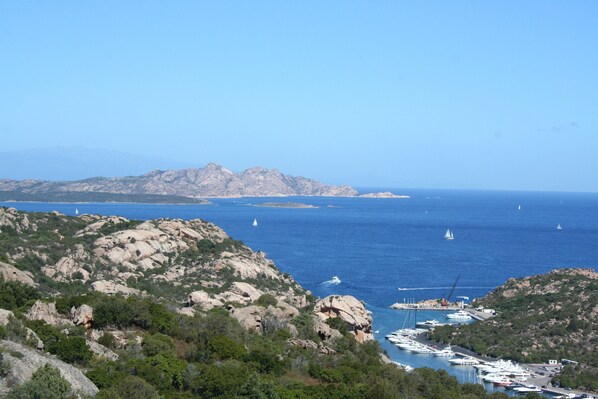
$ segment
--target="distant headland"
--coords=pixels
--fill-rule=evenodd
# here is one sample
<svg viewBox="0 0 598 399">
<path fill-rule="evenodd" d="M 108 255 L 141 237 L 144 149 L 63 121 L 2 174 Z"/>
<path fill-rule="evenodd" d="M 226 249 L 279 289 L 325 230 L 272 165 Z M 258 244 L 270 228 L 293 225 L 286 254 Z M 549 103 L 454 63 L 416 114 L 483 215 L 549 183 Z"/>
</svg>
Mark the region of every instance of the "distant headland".
<svg viewBox="0 0 598 399">
<path fill-rule="evenodd" d="M 0 200 L 9 201 L 83 202 L 87 201 L 102 202 L 159 202 L 182 203 L 204 203 L 198 199 L 209 198 L 274 197 L 311 196 L 330 197 L 401 198 L 409 197 L 388 192 L 360 194 L 353 187 L 346 185 L 328 185 L 315 180 L 303 177 L 286 175 L 278 170 L 255 167 L 236 173 L 214 163 L 210 163 L 204 167 L 173 170 L 155 170 L 139 176 L 113 177 L 92 177 L 87 179 L 71 181 L 23 180 L 0 179 Z"/>
</svg>

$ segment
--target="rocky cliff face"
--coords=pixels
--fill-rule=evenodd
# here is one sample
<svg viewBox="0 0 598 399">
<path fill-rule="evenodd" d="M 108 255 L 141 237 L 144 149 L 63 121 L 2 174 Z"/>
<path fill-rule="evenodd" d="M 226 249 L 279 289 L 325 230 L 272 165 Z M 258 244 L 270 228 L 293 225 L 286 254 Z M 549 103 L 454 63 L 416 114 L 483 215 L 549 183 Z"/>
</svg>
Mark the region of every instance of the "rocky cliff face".
<svg viewBox="0 0 598 399">
<path fill-rule="evenodd" d="M 209 164 L 203 168 L 161 171 L 157 170 L 140 176 L 116 178 L 94 178 L 69 182 L 54 182 L 31 180 L 16 181 L 10 180 L 0 180 L 0 191 L 15 191 L 32 194 L 37 194 L 61 192 L 86 192 L 99 193 L 175 195 L 195 198 L 204 197 L 289 196 L 357 196 L 357 191 L 348 186 L 335 186 L 327 185 L 308 178 L 288 176 L 275 169 L 266 169 L 258 167 L 248 169 L 240 173 L 235 173 L 221 166 L 214 164 Z"/>
<path fill-rule="evenodd" d="M 330 295 L 316 303 L 314 307 L 315 314 L 323 321 L 330 319 L 338 318 L 348 325 L 350 332 L 354 334 L 358 342 L 363 342 L 369 340 L 373 340 L 372 327 L 372 318 L 370 312 L 366 310 L 362 302 L 351 296 Z"/>
<path fill-rule="evenodd" d="M 2 274 L 7 279 L 19 280 L 31 285 L 44 276 L 61 283 L 81 282 L 90 289 L 111 294 L 138 295 L 152 295 L 180 302 L 188 300 L 191 305 L 198 302 L 208 309 L 210 302 L 216 305 L 233 302 L 245 305 L 258 299 L 261 294 L 271 294 L 292 306 L 305 306 L 305 292 L 289 275 L 281 273 L 263 252 L 255 252 L 240 242 L 232 239 L 219 227 L 198 219 L 189 221 L 165 219 L 145 221 L 130 221 L 125 218 L 89 215 L 73 218 L 56 213 L 28 214 L 9 208 L 0 208 L 0 253 L 8 262 L 0 263 Z M 8 263 L 22 265 L 20 269 Z"/>
</svg>

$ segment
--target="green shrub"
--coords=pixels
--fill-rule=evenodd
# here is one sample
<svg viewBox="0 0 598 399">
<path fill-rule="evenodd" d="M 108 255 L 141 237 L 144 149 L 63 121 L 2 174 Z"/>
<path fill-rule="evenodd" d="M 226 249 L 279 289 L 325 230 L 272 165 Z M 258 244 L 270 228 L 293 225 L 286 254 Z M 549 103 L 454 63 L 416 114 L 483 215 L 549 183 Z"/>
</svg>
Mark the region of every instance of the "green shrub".
<svg viewBox="0 0 598 399">
<path fill-rule="evenodd" d="M 10 310 L 14 310 L 25 305 L 28 301 L 38 299 L 41 297 L 40 293 L 34 288 L 16 281 L 4 281 L 0 275 L 0 308 Z"/>
<path fill-rule="evenodd" d="M 163 334 L 158 333 L 153 335 L 148 335 L 144 337 L 142 345 L 142 351 L 145 355 L 149 357 L 154 356 L 160 354 L 173 353 L 174 349 L 174 344 L 172 339 L 168 336 Z"/>
<path fill-rule="evenodd" d="M 99 328 L 110 326 L 121 328 L 126 327 L 132 324 L 134 312 L 132 305 L 122 298 L 118 297 L 112 297 L 96 305 L 94 312 L 94 325 Z"/>
<path fill-rule="evenodd" d="M 108 361 L 88 371 L 86 375 L 98 388 L 102 389 L 111 387 L 116 384 L 119 380 L 123 379 L 127 374 L 123 369 L 122 364 L 116 362 Z"/>
<path fill-rule="evenodd" d="M 70 397 L 71 386 L 65 379 L 61 377 L 60 372 L 47 364 L 34 372 L 31 379 L 13 390 L 6 396 L 6 399 L 66 399 Z"/>
<path fill-rule="evenodd" d="M 109 390 L 110 395 L 106 397 L 103 392 L 101 397 L 99 394 L 95 397 L 115 399 L 121 398 L 124 399 L 159 399 L 160 397 L 156 389 L 150 384 L 141 378 L 129 375 L 120 380 L 115 387 Z M 116 394 L 119 396 L 114 396 Z"/>
<path fill-rule="evenodd" d="M 145 359 L 132 361 L 132 364 L 135 374 L 149 382 L 161 391 L 176 390 L 180 389 L 184 383 L 184 376 L 188 365 L 184 361 L 177 358 L 172 354 L 160 354 Z"/>
<path fill-rule="evenodd" d="M 115 340 L 114 336 L 110 333 L 106 332 L 99 338 L 97 342 L 102 345 L 107 347 L 108 348 L 113 349 L 115 346 Z"/>
<path fill-rule="evenodd" d="M 326 320 L 326 323 L 331 327 L 337 330 L 343 335 L 347 334 L 349 330 L 348 328 L 349 328 L 348 324 L 339 317 L 334 317 Z"/>
<path fill-rule="evenodd" d="M 276 306 L 278 302 L 276 298 L 273 295 L 269 294 L 263 294 L 255 301 L 256 305 L 266 308 L 271 305 L 272 306 Z"/>
<path fill-rule="evenodd" d="M 210 357 L 217 360 L 234 359 L 238 360 L 243 358 L 248 353 L 244 346 L 240 344 L 228 337 L 223 335 L 217 335 L 217 336 L 210 338 L 208 346 L 210 353 Z"/>
<path fill-rule="evenodd" d="M 57 355 L 62 360 L 69 363 L 78 363 L 85 364 L 92 358 L 92 353 L 89 349 L 86 344 L 85 338 L 81 337 L 67 337 L 47 348 L 49 352 Z"/>
</svg>

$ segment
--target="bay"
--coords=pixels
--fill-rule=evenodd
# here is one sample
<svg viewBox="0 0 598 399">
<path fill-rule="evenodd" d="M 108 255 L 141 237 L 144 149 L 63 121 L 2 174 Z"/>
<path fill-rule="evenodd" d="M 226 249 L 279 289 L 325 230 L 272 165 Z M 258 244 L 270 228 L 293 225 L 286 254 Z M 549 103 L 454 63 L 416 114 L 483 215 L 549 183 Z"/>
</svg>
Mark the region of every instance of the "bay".
<svg viewBox="0 0 598 399">
<path fill-rule="evenodd" d="M 451 367 L 442 359 L 403 354 L 383 339 L 384 335 L 402 326 L 405 315 L 388 308 L 393 302 L 436 298 L 447 295 L 456 278 L 460 276 L 453 296 L 480 297 L 510 278 L 537 274 L 564 267 L 589 267 L 595 269 L 598 262 L 598 194 L 581 193 L 423 190 L 389 190 L 412 195 L 409 199 L 332 198 L 315 197 L 212 199 L 213 205 L 82 203 L 78 204 L 6 202 L 1 205 L 29 211 L 57 211 L 70 215 L 88 213 L 123 216 L 131 219 L 176 218 L 187 219 L 200 218 L 214 223 L 221 227 L 232 237 L 243 241 L 253 249 L 265 252 L 282 271 L 290 273 L 303 286 L 321 297 L 332 294 L 353 295 L 364 301 L 373 314 L 378 339 L 394 360 L 413 365 L 446 369 L 462 381 L 469 381 L 469 370 Z M 255 207 L 258 203 L 291 201 L 313 205 L 318 208 Z M 444 239 L 444 233 L 450 227 L 456 238 L 451 242 Z M 342 282 L 334 285 L 330 280 L 336 275 Z M 422 314 L 421 319 L 438 317 Z M 255 217 L 259 225 L 251 225 Z M 555 229 L 559 223 L 563 230 Z"/>
</svg>

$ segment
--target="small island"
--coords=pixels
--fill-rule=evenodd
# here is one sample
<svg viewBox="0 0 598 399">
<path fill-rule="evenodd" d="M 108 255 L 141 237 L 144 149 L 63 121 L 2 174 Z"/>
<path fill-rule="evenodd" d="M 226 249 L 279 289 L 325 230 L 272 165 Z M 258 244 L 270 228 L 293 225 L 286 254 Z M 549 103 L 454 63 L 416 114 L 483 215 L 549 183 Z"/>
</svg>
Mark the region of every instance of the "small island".
<svg viewBox="0 0 598 399">
<path fill-rule="evenodd" d="M 384 192 L 379 192 L 362 194 L 357 197 L 364 198 L 394 198 L 407 199 L 411 197 L 408 195 L 398 195 L 388 191 Z"/>
<path fill-rule="evenodd" d="M 256 204 L 253 206 L 264 207 L 286 208 L 299 208 L 304 209 L 319 208 L 316 206 L 312 205 L 303 203 L 289 202 L 265 202 L 267 203 Z"/>
</svg>

